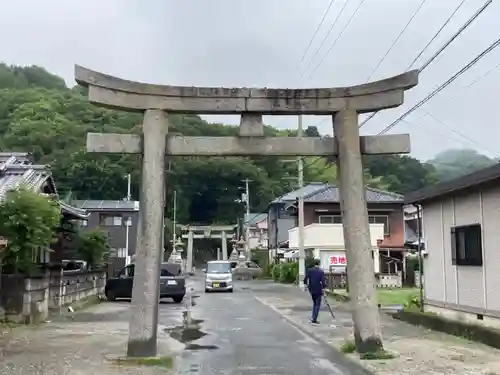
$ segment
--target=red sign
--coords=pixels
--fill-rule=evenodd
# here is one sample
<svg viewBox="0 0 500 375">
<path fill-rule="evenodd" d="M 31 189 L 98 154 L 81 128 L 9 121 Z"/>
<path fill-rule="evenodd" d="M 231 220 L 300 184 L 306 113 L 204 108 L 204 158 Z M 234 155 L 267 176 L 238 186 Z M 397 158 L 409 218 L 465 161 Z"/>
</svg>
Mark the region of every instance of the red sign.
<svg viewBox="0 0 500 375">
<path fill-rule="evenodd" d="M 334 255 L 336 256 L 330 256 L 330 265 L 337 265 L 342 266 L 346 265 L 346 257 L 343 255 L 339 255 L 341 256 Z"/>
</svg>

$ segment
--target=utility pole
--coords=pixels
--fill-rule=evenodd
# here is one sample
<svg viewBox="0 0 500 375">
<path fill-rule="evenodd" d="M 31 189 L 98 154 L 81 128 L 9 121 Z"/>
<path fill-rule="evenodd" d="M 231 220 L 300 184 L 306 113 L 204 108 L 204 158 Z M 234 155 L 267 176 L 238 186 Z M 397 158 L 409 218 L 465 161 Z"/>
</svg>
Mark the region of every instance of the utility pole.
<svg viewBox="0 0 500 375">
<path fill-rule="evenodd" d="M 131 175 L 129 172 L 127 175 L 127 196 L 126 200 L 129 201 L 131 200 Z"/>
<path fill-rule="evenodd" d="M 131 218 L 129 217 L 128 216 L 125 222 L 126 230 L 125 248 L 126 250 L 125 259 L 125 265 L 126 265 L 130 264 L 131 260 L 131 258 L 129 254 L 129 248 L 130 240 L 129 238 L 130 234 Z M 129 173 L 126 175 L 127 179 L 127 192 L 126 201 L 130 202 L 131 200 L 131 174 Z"/>
<path fill-rule="evenodd" d="M 248 178 L 242 181 L 245 182 L 245 195 L 246 213 L 246 217 L 244 221 L 245 226 L 245 230 L 244 234 L 245 238 L 245 249 L 246 255 L 245 253 L 246 260 L 250 260 L 249 247 L 249 238 L 250 226 L 248 222 L 250 214 L 250 208 L 249 187 L 249 183 L 253 180 L 249 180 Z"/>
<path fill-rule="evenodd" d="M 298 169 L 298 185 L 300 189 L 298 199 L 298 222 L 299 230 L 298 234 L 299 244 L 299 280 L 298 285 L 303 288 L 303 282 L 305 275 L 305 262 L 304 239 L 304 198 L 302 189 L 304 185 L 303 174 L 303 157 L 297 157 Z M 303 137 L 303 128 L 302 115 L 298 115 L 298 128 L 297 137 Z"/>
<path fill-rule="evenodd" d="M 175 189 L 173 192 L 173 241 L 175 245 L 176 237 L 176 217 L 177 199 L 177 194 Z"/>
</svg>

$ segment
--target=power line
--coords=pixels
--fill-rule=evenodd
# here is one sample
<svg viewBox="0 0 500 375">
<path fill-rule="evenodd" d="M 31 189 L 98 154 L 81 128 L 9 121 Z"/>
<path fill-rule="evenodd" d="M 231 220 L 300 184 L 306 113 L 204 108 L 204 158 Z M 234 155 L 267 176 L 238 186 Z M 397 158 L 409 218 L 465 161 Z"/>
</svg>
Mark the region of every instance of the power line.
<svg viewBox="0 0 500 375">
<path fill-rule="evenodd" d="M 492 0 L 488 0 L 460 29 L 422 66 L 419 70 L 420 74 L 444 51 L 466 28 L 485 10 L 487 6 L 491 4 Z M 375 111 L 361 122 L 359 129 L 363 126 L 375 116 L 380 111 Z M 444 27 L 443 25 L 438 31 L 428 44 L 422 51 L 419 55 L 421 55 L 431 42 L 437 37 Z M 452 16 L 456 13 L 457 9 L 444 24 L 448 23 Z M 414 64 L 412 63 L 409 68 Z"/>
<path fill-rule="evenodd" d="M 340 17 L 343 13 L 349 1 L 350 0 L 346 0 L 343 5 L 341 9 L 333 23 L 322 41 L 320 45 L 312 57 L 309 61 L 306 67 L 303 71 L 301 75 L 301 78 L 309 68 L 316 57 L 320 51 L 323 47 L 328 38 L 332 32 L 338 21 Z"/>
<path fill-rule="evenodd" d="M 438 57 L 441 53 L 443 51 L 473 22 L 492 2 L 494 0 L 488 0 L 466 23 L 459 29 L 455 35 L 436 52 L 420 69 L 420 71 L 422 71 L 429 65 L 434 61 L 434 59 Z"/>
<path fill-rule="evenodd" d="M 377 135 L 381 135 L 386 133 L 390 130 L 402 120 L 414 111 L 422 106 L 454 81 L 478 62 L 485 56 L 493 50 L 500 45 L 500 37 L 486 49 L 470 62 L 451 77 L 445 82 L 423 99 L 386 127 Z"/>
<path fill-rule="evenodd" d="M 309 79 L 313 78 L 312 77 L 325 60 L 326 58 L 334 47 L 343 34 L 354 18 L 358 12 L 365 0 L 361 0 L 361 1 L 352 15 L 340 33 L 330 47 L 319 63 L 314 69 L 312 73 L 310 74 Z"/>
<path fill-rule="evenodd" d="M 448 18 L 439 29 L 426 45 L 421 51 L 408 66 L 405 71 L 407 71 L 411 69 L 411 68 L 415 63 L 425 52 L 433 42 L 441 33 L 451 20 L 458 11 L 464 4 L 467 0 L 462 0 L 461 2 Z"/>
<path fill-rule="evenodd" d="M 320 22 L 317 27 L 315 32 L 312 37 L 299 63 L 299 66 L 303 61 L 312 45 L 313 42 L 317 35 L 327 16 L 335 0 L 330 0 L 330 2 Z"/>
<path fill-rule="evenodd" d="M 368 83 L 378 69 L 382 64 L 393 49 L 397 43 L 403 35 L 423 6 L 426 2 L 428 0 L 422 0 L 422 1 L 416 10 L 412 15 L 407 23 L 389 48 L 380 60 L 366 81 Z"/>
<path fill-rule="evenodd" d="M 426 115 L 435 121 L 442 125 L 448 129 L 452 132 L 460 136 L 472 144 L 473 144 L 478 147 L 483 149 L 496 157 L 499 157 L 499 154 L 491 151 L 476 141 L 467 136 L 450 126 L 427 111 L 426 110 L 422 110 Z"/>
<path fill-rule="evenodd" d="M 469 88 L 471 87 L 478 82 L 483 79 L 495 70 L 500 67 L 500 63 L 498 64 L 485 72 L 485 73 L 476 79 L 471 83 L 466 87 Z"/>
</svg>

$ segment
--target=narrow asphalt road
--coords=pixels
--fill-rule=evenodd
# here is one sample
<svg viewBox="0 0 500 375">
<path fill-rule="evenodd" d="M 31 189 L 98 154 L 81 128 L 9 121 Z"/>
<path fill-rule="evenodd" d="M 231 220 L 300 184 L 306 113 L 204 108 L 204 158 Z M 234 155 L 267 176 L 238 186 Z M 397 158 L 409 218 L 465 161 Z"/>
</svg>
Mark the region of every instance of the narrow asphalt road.
<svg viewBox="0 0 500 375">
<path fill-rule="evenodd" d="M 203 281 L 199 276 L 191 279 L 191 285 L 194 289 L 196 305 L 192 311 L 192 319 L 199 319 L 200 332 L 192 332 L 187 341 L 188 346 L 177 361 L 176 374 L 183 375 L 237 375 L 305 374 L 316 375 L 359 375 L 367 373 L 358 366 L 350 363 L 340 354 L 335 352 L 325 344 L 317 342 L 288 323 L 276 312 L 260 303 L 255 297 L 264 294 L 275 293 L 272 283 L 254 282 L 240 282 L 236 284 L 234 293 L 204 293 Z M 160 323 L 168 326 L 171 306 L 164 305 L 160 307 Z"/>
</svg>

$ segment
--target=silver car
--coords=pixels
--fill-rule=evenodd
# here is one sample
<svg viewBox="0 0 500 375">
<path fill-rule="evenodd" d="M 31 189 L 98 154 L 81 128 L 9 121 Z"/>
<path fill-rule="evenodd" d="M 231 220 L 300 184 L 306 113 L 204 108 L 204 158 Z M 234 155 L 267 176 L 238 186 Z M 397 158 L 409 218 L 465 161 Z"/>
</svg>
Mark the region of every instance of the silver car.
<svg viewBox="0 0 500 375">
<path fill-rule="evenodd" d="M 211 291 L 222 291 L 233 292 L 233 281 L 231 265 L 230 261 L 209 261 L 205 270 L 205 292 L 207 293 Z"/>
</svg>

